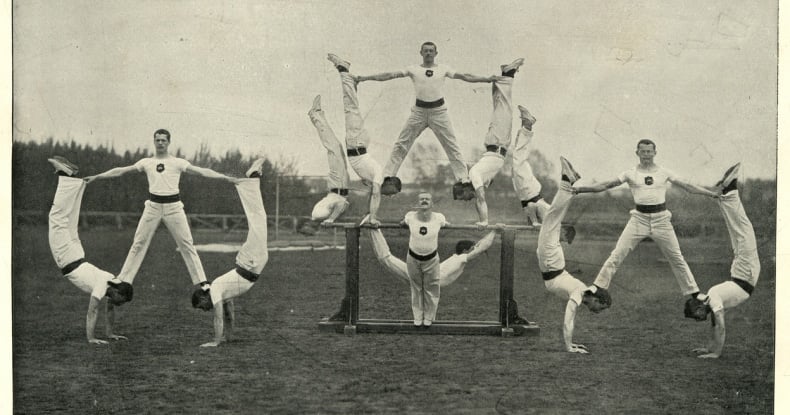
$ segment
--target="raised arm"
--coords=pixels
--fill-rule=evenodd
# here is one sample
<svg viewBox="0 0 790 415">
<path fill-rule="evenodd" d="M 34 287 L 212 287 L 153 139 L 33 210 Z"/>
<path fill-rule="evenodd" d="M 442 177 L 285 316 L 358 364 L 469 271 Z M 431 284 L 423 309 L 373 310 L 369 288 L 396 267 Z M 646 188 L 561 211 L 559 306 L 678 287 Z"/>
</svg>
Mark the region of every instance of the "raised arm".
<svg viewBox="0 0 790 415">
<path fill-rule="evenodd" d="M 187 173 L 199 175 L 208 178 L 220 179 L 228 181 L 235 184 L 235 183 L 240 182 L 238 178 L 231 177 L 217 172 L 211 169 L 190 165 L 185 170 Z"/>
<path fill-rule="evenodd" d="M 97 321 L 98 311 L 101 300 L 91 296 L 87 313 L 86 318 L 86 333 L 88 342 L 94 344 L 107 344 L 107 341 L 103 340 L 97 339 L 94 334 L 96 322 Z"/>
<path fill-rule="evenodd" d="M 117 167 L 96 175 L 88 176 L 83 179 L 87 184 L 97 179 L 103 179 L 119 177 L 125 174 L 130 172 L 137 171 L 137 168 L 133 165 L 122 167 Z"/>
<path fill-rule="evenodd" d="M 715 198 L 719 196 L 717 193 L 694 184 L 689 183 L 681 179 L 677 178 L 670 178 L 669 181 L 674 184 L 677 185 L 686 191 L 693 194 L 698 194 L 707 196 Z"/>
<path fill-rule="evenodd" d="M 465 73 L 459 73 L 457 72 L 451 76 L 452 79 L 456 79 L 472 83 L 488 83 L 498 81 L 496 80 L 504 79 L 504 77 L 492 75 L 487 77 L 481 76 Z"/>
<path fill-rule="evenodd" d="M 585 354 L 589 353 L 584 345 L 578 344 L 574 344 L 572 341 L 574 329 L 576 312 L 577 312 L 578 306 L 574 301 L 570 300 L 567 303 L 565 311 L 563 329 L 563 338 L 565 346 L 567 352 Z"/>
<path fill-rule="evenodd" d="M 589 186 L 573 186 L 574 193 L 595 193 L 604 191 L 613 188 L 622 184 L 622 182 L 617 178 L 611 180 L 597 183 Z"/>
<path fill-rule="evenodd" d="M 399 78 L 408 76 L 402 71 L 396 71 L 394 72 L 387 72 L 370 75 L 359 75 L 353 77 L 356 82 L 371 81 L 386 81 Z"/>
</svg>

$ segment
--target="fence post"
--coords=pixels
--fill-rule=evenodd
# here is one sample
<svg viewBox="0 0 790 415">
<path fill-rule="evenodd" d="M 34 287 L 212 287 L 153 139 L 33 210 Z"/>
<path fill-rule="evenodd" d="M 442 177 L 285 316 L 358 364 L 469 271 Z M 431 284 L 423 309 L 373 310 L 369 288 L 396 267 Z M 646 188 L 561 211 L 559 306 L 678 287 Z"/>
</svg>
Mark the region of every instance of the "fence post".
<svg viewBox="0 0 790 415">
<path fill-rule="evenodd" d="M 346 278 L 346 298 L 348 298 L 350 303 L 349 306 L 350 324 L 355 324 L 359 318 L 359 241 L 360 231 L 359 227 L 351 227 L 345 229 L 346 235 L 346 263 L 347 267 Z"/>
<path fill-rule="evenodd" d="M 505 229 L 501 234 L 501 252 L 500 275 L 500 287 L 499 320 L 505 326 L 509 326 L 512 322 L 508 321 L 508 317 L 514 313 L 508 309 L 512 306 L 511 302 L 513 298 L 514 262 L 515 230 L 511 229 Z"/>
<path fill-rule="evenodd" d="M 276 196 L 275 205 L 276 203 L 275 210 L 275 240 L 279 240 L 279 204 L 280 206 L 279 200 L 280 192 L 279 173 L 275 177 L 276 188 L 275 191 Z"/>
</svg>

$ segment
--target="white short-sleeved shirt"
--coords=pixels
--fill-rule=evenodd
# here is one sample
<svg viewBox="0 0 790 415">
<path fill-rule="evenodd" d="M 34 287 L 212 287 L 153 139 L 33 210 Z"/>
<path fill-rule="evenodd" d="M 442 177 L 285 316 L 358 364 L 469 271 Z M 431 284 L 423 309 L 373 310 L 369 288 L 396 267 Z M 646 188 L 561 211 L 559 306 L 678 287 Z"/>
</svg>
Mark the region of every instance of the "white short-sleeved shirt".
<svg viewBox="0 0 790 415">
<path fill-rule="evenodd" d="M 444 97 L 442 89 L 446 77 L 453 77 L 456 72 L 448 66 L 443 64 L 436 64 L 438 65 L 428 68 L 418 65 L 412 65 L 401 71 L 404 76 L 409 76 L 413 82 L 417 99 L 423 101 L 430 102 L 438 100 Z"/>
<path fill-rule="evenodd" d="M 644 172 L 635 167 L 618 175 L 618 180 L 622 183 L 627 183 L 633 195 L 634 202 L 639 205 L 653 205 L 665 203 L 665 198 L 668 181 L 676 178 L 675 174 L 665 168 L 659 167 L 653 172 Z"/>
<path fill-rule="evenodd" d="M 174 195 L 179 193 L 179 185 L 181 173 L 185 171 L 191 164 L 187 160 L 171 156 L 164 158 L 160 158 L 152 157 L 139 160 L 134 166 L 138 171 L 143 171 L 146 173 L 149 185 L 149 193 L 160 196 L 167 196 Z"/>
<path fill-rule="evenodd" d="M 709 306 L 714 313 L 723 310 L 732 308 L 738 306 L 749 298 L 749 294 L 733 281 L 726 281 L 713 287 L 708 291 L 709 301 Z"/>
<path fill-rule="evenodd" d="M 88 293 L 93 297 L 99 300 L 106 296 L 106 292 L 108 287 L 108 282 L 114 278 L 112 274 L 98 268 L 90 263 L 83 263 L 70 273 L 66 275 L 67 279 L 82 291 Z"/>
<path fill-rule="evenodd" d="M 219 303 L 235 298 L 245 293 L 250 290 L 254 283 L 242 277 L 233 269 L 224 274 L 211 282 L 211 286 L 209 292 L 212 302 L 215 306 Z"/>
<path fill-rule="evenodd" d="M 438 249 L 438 234 L 441 227 L 447 224 L 444 214 L 432 212 L 430 221 L 425 222 L 421 221 L 418 217 L 417 212 L 411 211 L 406 214 L 404 221 L 409 227 L 410 231 L 409 248 L 415 253 L 419 255 L 427 255 L 432 253 Z"/>
</svg>

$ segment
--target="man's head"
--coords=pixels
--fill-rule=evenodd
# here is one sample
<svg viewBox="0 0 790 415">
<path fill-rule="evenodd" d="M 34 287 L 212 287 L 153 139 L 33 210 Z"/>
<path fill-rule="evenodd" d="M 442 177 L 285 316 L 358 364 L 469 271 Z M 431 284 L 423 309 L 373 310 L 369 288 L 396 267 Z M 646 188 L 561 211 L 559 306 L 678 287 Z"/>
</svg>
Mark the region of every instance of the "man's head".
<svg viewBox="0 0 790 415">
<path fill-rule="evenodd" d="M 610 307 L 612 303 L 612 300 L 608 290 L 599 287 L 595 293 L 589 290 L 585 290 L 583 294 L 582 302 L 592 313 L 598 313 Z"/>
<path fill-rule="evenodd" d="M 468 182 L 467 183 L 457 182 L 452 186 L 453 199 L 466 201 L 474 199 L 477 195 L 474 188 L 472 184 Z"/>
<path fill-rule="evenodd" d="M 709 312 L 711 311 L 709 306 L 704 302 L 696 298 L 689 298 L 686 302 L 684 308 L 684 314 L 686 318 L 690 318 L 699 321 L 705 321 Z"/>
<path fill-rule="evenodd" d="M 210 290 L 205 290 L 201 287 L 197 287 L 193 293 L 192 298 L 192 304 L 194 308 L 198 308 L 207 311 L 213 309 L 213 304 L 211 300 Z"/>
<path fill-rule="evenodd" d="M 433 42 L 427 41 L 422 44 L 420 50 L 420 54 L 423 58 L 424 62 L 432 62 L 438 53 L 437 46 Z"/>
<path fill-rule="evenodd" d="M 423 192 L 418 193 L 417 201 L 417 205 L 420 210 L 429 210 L 433 207 L 432 197 L 431 193 L 425 191 L 421 191 Z"/>
<path fill-rule="evenodd" d="M 474 247 L 475 246 L 475 242 L 471 240 L 461 240 L 456 243 L 455 249 L 455 253 L 456 255 L 460 255 L 465 253 L 469 253 Z"/>
<path fill-rule="evenodd" d="M 108 301 L 115 306 L 119 306 L 127 302 L 130 302 L 133 298 L 133 288 L 131 284 L 117 280 L 110 280 L 108 284 L 107 290 L 105 294 L 108 298 Z"/>
<path fill-rule="evenodd" d="M 163 152 L 167 152 L 170 142 L 170 134 L 168 130 L 163 129 L 159 129 L 154 132 L 153 138 L 156 150 L 159 153 Z"/>
<path fill-rule="evenodd" d="M 641 162 L 652 163 L 653 159 L 656 154 L 656 147 L 655 143 L 651 140 L 647 139 L 641 139 L 637 144 L 636 154 L 639 158 Z"/>
</svg>

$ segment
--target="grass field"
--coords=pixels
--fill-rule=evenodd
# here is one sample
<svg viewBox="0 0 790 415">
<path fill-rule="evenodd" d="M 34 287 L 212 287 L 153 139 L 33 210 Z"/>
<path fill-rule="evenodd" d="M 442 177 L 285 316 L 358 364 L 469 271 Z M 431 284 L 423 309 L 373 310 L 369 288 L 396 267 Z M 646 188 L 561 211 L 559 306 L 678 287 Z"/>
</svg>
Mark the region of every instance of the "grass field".
<svg viewBox="0 0 790 415">
<path fill-rule="evenodd" d="M 561 349 L 561 324 L 564 302 L 546 292 L 535 265 L 534 235 L 519 237 L 517 244 L 515 295 L 522 316 L 542 326 L 539 338 L 468 336 L 370 335 L 347 336 L 318 332 L 317 321 L 336 312 L 344 291 L 344 251 L 273 252 L 261 279 L 251 291 L 237 301 L 238 328 L 233 339 L 215 350 L 197 347 L 212 336 L 211 315 L 191 308 L 191 288 L 187 272 L 166 230 L 159 229 L 135 283 L 135 300 L 119 309 L 117 331 L 130 339 L 101 346 L 86 343 L 84 329 L 88 297 L 61 277 L 49 252 L 45 227 L 16 228 L 13 235 L 13 282 L 14 410 L 18 413 L 300 413 L 463 413 L 476 414 L 633 413 L 643 414 L 704 413 L 772 413 L 774 396 L 775 254 L 772 240 L 761 244 L 762 274 L 752 298 L 727 314 L 727 342 L 720 360 L 696 359 L 690 349 L 704 344 L 710 325 L 682 318 L 684 300 L 655 244 L 643 243 L 627 260 L 611 287 L 613 307 L 597 316 L 580 309 L 575 340 L 588 346 L 591 355 L 568 354 Z M 473 263 L 455 284 L 442 290 L 439 320 L 497 320 L 499 249 L 497 245 Z M 361 255 L 361 317 L 410 318 L 408 286 L 382 273 L 363 237 Z M 703 291 L 728 277 L 731 252 L 728 241 L 682 239 L 681 245 Z M 132 231 L 92 230 L 81 233 L 88 259 L 102 269 L 118 273 L 132 238 Z M 567 247 L 568 270 L 585 282 L 591 282 L 615 241 L 590 240 L 579 234 L 573 245 Z M 233 267 L 234 254 L 201 254 L 209 279 Z M 459 234 L 445 232 L 439 254 L 446 258 Z M 387 233 L 394 253 L 404 252 L 406 239 Z M 196 244 L 225 239 L 221 234 L 195 233 Z M 96 333 L 103 338 L 103 311 Z"/>
</svg>

